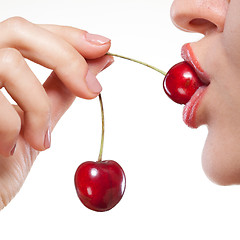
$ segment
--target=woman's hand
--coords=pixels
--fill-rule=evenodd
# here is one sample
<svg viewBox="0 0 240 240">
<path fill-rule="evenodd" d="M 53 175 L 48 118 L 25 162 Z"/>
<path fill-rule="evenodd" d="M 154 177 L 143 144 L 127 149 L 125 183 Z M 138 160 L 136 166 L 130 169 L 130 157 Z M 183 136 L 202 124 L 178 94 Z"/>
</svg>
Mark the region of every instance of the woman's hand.
<svg viewBox="0 0 240 240">
<path fill-rule="evenodd" d="M 110 47 L 110 40 L 102 36 L 90 34 L 85 31 L 70 27 L 51 25 L 37 25 L 29 22 L 23 18 L 15 17 L 0 23 L 0 87 L 4 87 L 18 105 L 12 105 L 0 91 L 0 200 L 0 209 L 7 205 L 19 190 L 23 183 L 31 167 L 39 152 L 50 147 L 51 137 L 51 132 L 58 121 L 74 100 L 76 96 L 88 99 L 96 98 L 102 89 L 96 78 L 97 74 L 113 62 L 112 57 L 105 55 Z M 26 63 L 25 58 L 35 62 L 45 67 L 53 70 L 51 74 L 42 86 L 38 80 Z"/>
</svg>

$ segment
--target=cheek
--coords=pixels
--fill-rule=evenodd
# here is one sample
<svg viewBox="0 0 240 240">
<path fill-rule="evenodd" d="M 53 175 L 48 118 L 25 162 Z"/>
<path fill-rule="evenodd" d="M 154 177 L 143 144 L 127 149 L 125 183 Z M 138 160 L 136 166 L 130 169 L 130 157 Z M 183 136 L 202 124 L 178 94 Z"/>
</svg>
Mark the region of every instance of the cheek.
<svg viewBox="0 0 240 240">
<path fill-rule="evenodd" d="M 239 149 L 240 143 L 240 129 L 235 129 L 235 130 L 222 127 L 217 129 L 216 125 L 214 128 L 209 127 L 209 131 L 207 139 L 204 148 L 202 156 L 202 163 L 203 169 L 208 178 L 212 181 L 220 185 L 225 185 L 240 184 L 240 147 Z"/>
<path fill-rule="evenodd" d="M 228 8 L 226 17 L 225 22 L 223 34 L 223 44 L 227 54 L 229 55 L 229 58 L 232 62 L 234 64 L 238 63 L 240 66 L 239 62 L 240 58 L 240 13 L 239 15 L 240 9 L 240 1 L 238 0 L 232 0 L 229 5 L 229 8 Z"/>
</svg>

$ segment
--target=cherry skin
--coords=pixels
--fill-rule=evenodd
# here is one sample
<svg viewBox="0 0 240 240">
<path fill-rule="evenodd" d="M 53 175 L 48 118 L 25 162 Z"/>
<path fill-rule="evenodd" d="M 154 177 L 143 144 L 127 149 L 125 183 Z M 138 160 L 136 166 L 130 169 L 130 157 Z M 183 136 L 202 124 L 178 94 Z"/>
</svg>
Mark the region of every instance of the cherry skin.
<svg viewBox="0 0 240 240">
<path fill-rule="evenodd" d="M 190 100 L 192 96 L 200 86 L 204 85 L 200 80 L 197 75 L 192 66 L 186 62 L 184 61 L 179 63 L 178 63 L 171 68 L 167 73 L 164 79 L 163 83 L 163 87 L 166 94 L 175 102 L 181 104 L 185 104 Z"/>
<path fill-rule="evenodd" d="M 112 160 L 107 160 L 105 161 L 96 161 L 98 162 L 89 161 L 82 163 L 78 168 L 75 174 L 75 185 L 78 196 L 82 203 L 88 208 L 92 210 L 100 212 L 107 211 L 113 208 L 121 199 L 125 191 L 126 182 L 126 178 L 123 170 L 120 165 L 116 162 Z"/>
</svg>

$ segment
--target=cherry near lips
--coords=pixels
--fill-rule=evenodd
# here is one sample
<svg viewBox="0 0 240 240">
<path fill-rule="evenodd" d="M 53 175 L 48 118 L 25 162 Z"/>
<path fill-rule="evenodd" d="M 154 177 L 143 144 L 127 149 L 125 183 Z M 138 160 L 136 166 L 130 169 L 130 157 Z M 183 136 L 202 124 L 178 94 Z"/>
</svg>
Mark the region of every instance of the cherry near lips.
<svg viewBox="0 0 240 240">
<path fill-rule="evenodd" d="M 102 161 L 102 157 L 104 134 L 104 114 L 101 93 L 99 97 L 101 107 L 102 119 L 102 136 L 99 156 L 97 162 L 88 161 L 81 164 L 78 168 L 75 174 L 75 185 L 78 196 L 82 203 L 88 208 L 95 211 L 107 211 L 115 207 L 121 199 L 125 190 L 126 178 L 123 170 L 119 164 L 114 161 Z M 195 118 L 197 109 L 202 96 L 206 89 L 205 85 L 199 78 L 194 68 L 203 76 L 203 72 L 200 67 L 196 67 L 198 63 L 194 58 L 189 45 L 185 45 L 182 50 L 182 55 L 187 60 L 176 64 L 166 73 L 148 64 L 129 58 L 114 54 L 107 54 L 110 55 L 115 56 L 134 61 L 149 67 L 165 75 L 163 85 L 164 90 L 168 97 L 178 104 L 185 104 L 184 113 L 184 122 L 191 127 L 195 127 Z"/>
</svg>

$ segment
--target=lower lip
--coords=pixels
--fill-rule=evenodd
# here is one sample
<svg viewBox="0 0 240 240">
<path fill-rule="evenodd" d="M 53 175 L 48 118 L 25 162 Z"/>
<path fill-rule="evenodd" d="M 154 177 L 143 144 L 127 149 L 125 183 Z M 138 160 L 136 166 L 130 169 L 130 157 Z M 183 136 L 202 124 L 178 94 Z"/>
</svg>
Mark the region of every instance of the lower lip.
<svg viewBox="0 0 240 240">
<path fill-rule="evenodd" d="M 192 128 L 197 128 L 198 126 L 196 119 L 196 116 L 197 110 L 202 99 L 206 92 L 207 88 L 206 86 L 202 86 L 196 91 L 190 100 L 185 106 L 183 112 L 183 120 L 185 123 L 187 125 Z"/>
</svg>

